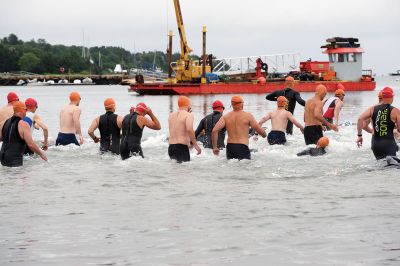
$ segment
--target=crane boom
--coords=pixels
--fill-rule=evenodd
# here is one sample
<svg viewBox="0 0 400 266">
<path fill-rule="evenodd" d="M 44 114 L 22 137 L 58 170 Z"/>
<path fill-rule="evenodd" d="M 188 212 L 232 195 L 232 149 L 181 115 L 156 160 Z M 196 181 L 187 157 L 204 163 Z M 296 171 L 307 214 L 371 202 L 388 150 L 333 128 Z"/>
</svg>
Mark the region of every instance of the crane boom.
<svg viewBox="0 0 400 266">
<path fill-rule="evenodd" d="M 183 21 L 179 0 L 174 0 L 174 4 L 177 22 L 178 29 L 180 37 L 181 55 L 181 59 L 185 60 L 189 60 L 189 54 L 192 50 L 188 45 L 184 26 Z"/>
</svg>

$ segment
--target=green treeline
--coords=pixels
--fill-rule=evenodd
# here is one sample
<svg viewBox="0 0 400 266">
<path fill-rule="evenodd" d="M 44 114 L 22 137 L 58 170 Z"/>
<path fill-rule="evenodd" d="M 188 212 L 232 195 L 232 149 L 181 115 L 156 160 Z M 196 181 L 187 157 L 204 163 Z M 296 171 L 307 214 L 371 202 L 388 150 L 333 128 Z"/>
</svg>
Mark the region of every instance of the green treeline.
<svg viewBox="0 0 400 266">
<path fill-rule="evenodd" d="M 14 34 L 9 35 L 0 40 L 0 72 L 25 71 L 40 74 L 59 74 L 62 67 L 65 72 L 76 73 L 85 73 L 104 74 L 111 73 L 114 69 L 116 64 L 121 64 L 123 69 L 128 69 L 135 68 L 152 70 L 154 61 L 154 66 L 160 68 L 167 73 L 168 65 L 167 53 L 158 51 L 135 53 L 134 54 L 120 47 L 107 47 L 103 46 L 97 47 L 91 47 L 85 50 L 86 57 L 82 57 L 82 46 L 51 45 L 43 39 L 32 40 L 25 42 L 21 40 Z M 180 57 L 179 53 L 174 53 L 172 61 L 176 61 Z M 99 54 L 101 59 L 99 64 Z M 196 55 L 192 57 L 198 58 Z"/>
</svg>

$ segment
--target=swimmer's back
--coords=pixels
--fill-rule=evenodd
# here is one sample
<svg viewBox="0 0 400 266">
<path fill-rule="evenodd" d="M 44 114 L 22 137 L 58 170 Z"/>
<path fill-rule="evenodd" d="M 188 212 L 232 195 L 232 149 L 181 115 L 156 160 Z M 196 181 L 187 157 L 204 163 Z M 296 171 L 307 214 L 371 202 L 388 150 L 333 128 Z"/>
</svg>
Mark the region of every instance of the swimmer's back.
<svg viewBox="0 0 400 266">
<path fill-rule="evenodd" d="M 291 113 L 283 109 L 279 110 L 275 110 L 271 112 L 270 111 L 271 120 L 272 130 L 278 131 L 282 131 L 284 132 L 286 130 L 288 122 L 288 114 L 290 114 Z"/>
<path fill-rule="evenodd" d="M 228 138 L 227 142 L 232 143 L 243 144 L 248 145 L 249 141 L 248 138 L 248 134 L 250 123 L 254 118 L 250 113 L 241 110 L 239 111 L 232 111 L 227 114 L 222 117 L 224 117 L 226 129 L 228 133 Z"/>
<path fill-rule="evenodd" d="M 188 112 L 184 110 L 180 110 L 170 114 L 168 119 L 169 125 L 169 144 L 181 144 L 188 145 L 189 143 L 189 137 L 187 131 L 187 125 L 188 119 L 192 118 L 191 119 L 193 122 L 193 115 Z"/>
<path fill-rule="evenodd" d="M 80 108 L 78 106 L 72 105 L 67 105 L 63 107 L 60 112 L 60 132 L 63 133 L 71 133 L 75 134 L 76 132 L 73 116 L 74 111 L 76 111 L 80 112 Z"/>
<path fill-rule="evenodd" d="M 317 111 L 322 114 L 322 101 L 315 99 L 315 97 L 312 98 L 306 101 L 304 112 L 304 118 L 305 126 L 322 125 L 322 124 L 315 116 L 315 112 Z"/>
</svg>

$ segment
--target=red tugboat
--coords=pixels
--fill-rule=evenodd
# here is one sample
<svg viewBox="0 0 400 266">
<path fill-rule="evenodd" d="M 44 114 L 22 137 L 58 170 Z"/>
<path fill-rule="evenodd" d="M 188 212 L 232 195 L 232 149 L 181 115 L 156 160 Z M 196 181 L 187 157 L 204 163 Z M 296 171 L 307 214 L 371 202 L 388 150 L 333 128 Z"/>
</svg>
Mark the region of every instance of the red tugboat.
<svg viewBox="0 0 400 266">
<path fill-rule="evenodd" d="M 167 82 L 145 83 L 142 77 L 136 77 L 136 83 L 130 85 L 129 91 L 144 95 L 168 95 L 193 94 L 197 95 L 206 94 L 241 94 L 250 93 L 265 94 L 283 88 L 285 75 L 292 75 L 296 81 L 296 90 L 300 92 L 313 92 L 317 84 L 324 84 L 330 92 L 335 91 L 338 83 L 343 84 L 347 91 L 363 91 L 374 90 L 376 86 L 371 70 L 362 70 L 362 56 L 363 50 L 358 42 L 358 38 L 349 38 L 335 37 L 326 40 L 327 44 L 320 47 L 325 49 L 324 53 L 328 55 L 330 61 L 310 61 L 300 62 L 299 66 L 296 71 L 291 71 L 280 77 L 276 73 L 268 74 L 268 65 L 258 58 L 252 70 L 240 75 L 235 75 L 234 79 L 222 81 L 218 76 L 222 71 L 213 72 L 215 63 L 221 63 L 220 59 L 212 59 L 212 55 L 206 55 L 206 30 L 203 26 L 203 49 L 202 60 L 195 61 L 188 56 L 191 51 L 187 43 L 179 0 L 174 0 L 178 28 L 180 36 L 181 58 L 175 63 L 170 64 Z M 172 31 L 170 37 L 168 51 L 169 61 L 172 56 Z M 175 73 L 175 78 L 172 78 L 172 68 Z"/>
</svg>

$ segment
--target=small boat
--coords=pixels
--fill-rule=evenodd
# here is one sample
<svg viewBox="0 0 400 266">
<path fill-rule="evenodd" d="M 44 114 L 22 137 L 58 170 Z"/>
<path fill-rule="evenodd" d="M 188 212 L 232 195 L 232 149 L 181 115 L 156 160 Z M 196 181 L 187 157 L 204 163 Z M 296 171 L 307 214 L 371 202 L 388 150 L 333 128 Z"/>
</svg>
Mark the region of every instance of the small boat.
<svg viewBox="0 0 400 266">
<path fill-rule="evenodd" d="M 394 73 L 389 73 L 390 76 L 400 76 L 400 70 L 398 70 Z"/>
<path fill-rule="evenodd" d="M 45 86 L 50 84 L 45 81 L 47 80 L 41 81 L 39 81 L 35 78 L 31 80 L 29 78 L 26 85 L 29 86 Z"/>
<path fill-rule="evenodd" d="M 16 85 L 19 86 L 26 85 L 27 83 L 23 80 L 19 80 Z"/>
</svg>

